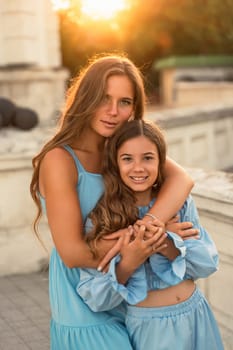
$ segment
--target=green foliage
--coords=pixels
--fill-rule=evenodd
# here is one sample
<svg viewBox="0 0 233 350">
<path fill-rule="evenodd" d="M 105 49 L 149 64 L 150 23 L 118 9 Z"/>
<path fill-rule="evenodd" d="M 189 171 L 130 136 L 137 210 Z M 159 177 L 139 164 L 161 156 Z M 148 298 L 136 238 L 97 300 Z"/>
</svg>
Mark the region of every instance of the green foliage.
<svg viewBox="0 0 233 350">
<path fill-rule="evenodd" d="M 96 21 L 83 18 L 80 11 L 80 0 L 70 0 L 71 4 L 69 11 L 59 13 L 60 20 L 61 40 L 63 59 L 64 65 L 70 69 L 72 75 L 76 73 L 89 57 L 100 52 L 115 52 L 124 51 L 141 68 L 147 79 L 149 90 L 157 84 L 157 78 L 151 68 L 154 62 L 164 57 L 186 55 L 233 55 L 233 0 L 128 0 L 129 7 L 123 11 L 112 21 Z"/>
<path fill-rule="evenodd" d="M 209 55 L 207 56 L 200 55 L 196 56 L 172 56 L 156 61 L 155 65 L 153 67 L 157 70 L 164 69 L 162 68 L 183 67 L 220 67 L 218 66 L 225 67 L 229 66 L 233 67 L 233 56 L 219 55 L 215 55 L 213 56 Z"/>
</svg>

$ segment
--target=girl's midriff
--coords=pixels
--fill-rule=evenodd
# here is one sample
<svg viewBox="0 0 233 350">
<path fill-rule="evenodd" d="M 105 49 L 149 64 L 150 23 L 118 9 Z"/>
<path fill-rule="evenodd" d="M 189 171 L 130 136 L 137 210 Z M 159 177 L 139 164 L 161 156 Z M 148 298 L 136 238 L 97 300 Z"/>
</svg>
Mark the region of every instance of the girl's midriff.
<svg viewBox="0 0 233 350">
<path fill-rule="evenodd" d="M 190 280 L 185 280 L 177 285 L 169 287 L 164 289 L 158 290 L 153 290 L 148 292 L 148 295 L 146 299 L 136 305 L 138 307 L 157 307 L 168 306 L 178 304 L 185 301 L 186 300 L 192 295 L 196 287 L 194 281 Z"/>
</svg>

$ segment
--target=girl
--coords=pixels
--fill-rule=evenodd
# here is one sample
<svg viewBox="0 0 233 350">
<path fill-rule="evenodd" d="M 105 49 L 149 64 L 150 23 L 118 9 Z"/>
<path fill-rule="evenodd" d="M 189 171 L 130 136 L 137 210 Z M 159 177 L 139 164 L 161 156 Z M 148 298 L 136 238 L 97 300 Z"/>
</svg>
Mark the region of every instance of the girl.
<svg viewBox="0 0 233 350">
<path fill-rule="evenodd" d="M 147 238 L 142 230 L 134 226 L 134 237 L 127 235 L 119 255 L 112 259 L 108 273 L 103 275 L 92 269 L 81 269 L 77 291 L 93 311 L 104 311 L 115 307 L 124 300 L 127 302 L 126 325 L 132 345 L 135 350 L 173 349 L 186 350 L 222 350 L 223 346 L 216 322 L 212 312 L 205 298 L 195 285 L 194 281 L 198 278 L 205 278 L 217 270 L 218 262 L 218 256 L 215 245 L 204 228 L 200 225 L 196 208 L 190 195 L 185 201 L 179 212 L 181 221 L 192 221 L 195 227 L 199 227 L 199 238 L 183 240 L 173 232 L 167 232 L 169 238 L 173 241 L 180 254 L 172 261 L 163 251 L 163 255 L 156 253 L 155 241 L 151 242 L 152 238 Z M 87 220 L 87 240 L 95 256 L 99 240 L 109 232 L 113 232 L 128 225 L 133 225 L 137 218 L 143 218 L 154 204 L 158 192 L 164 181 L 164 168 L 166 157 L 166 147 L 163 135 L 159 128 L 151 123 L 138 120 L 134 120 L 122 126 L 109 141 L 106 148 L 103 169 L 105 192 L 90 216 L 92 228 Z M 140 246 L 148 250 L 148 260 L 137 269 L 135 254 L 140 256 Z M 118 266 L 125 263 L 133 273 L 131 277 L 122 281 L 122 277 L 118 276 Z M 158 243 L 161 239 L 161 230 L 154 233 Z M 154 224 L 162 227 L 158 219 L 154 219 Z M 152 256 L 150 249 L 151 245 L 154 252 Z M 139 254 L 136 249 L 132 247 L 138 247 Z M 142 226 L 142 222 L 137 222 Z"/>
<path fill-rule="evenodd" d="M 111 240 L 101 240 L 99 247 L 99 258 L 95 260 L 84 238 L 83 229 L 83 223 L 89 212 L 93 209 L 103 192 L 102 172 L 103 152 L 106 140 L 110 138 L 120 126 L 130 119 L 142 119 L 145 105 L 145 96 L 142 78 L 139 71 L 127 57 L 107 55 L 93 60 L 80 74 L 75 80 L 68 91 L 64 111 L 61 117 L 59 129 L 49 142 L 45 144 L 41 151 L 33 160 L 34 171 L 31 183 L 31 193 L 38 209 L 34 227 L 36 229 L 43 208 L 46 213 L 49 225 L 55 246 L 51 253 L 49 269 L 49 286 L 51 313 L 51 350 L 82 350 L 86 349 L 99 350 L 132 349 L 124 322 L 124 310 L 123 305 L 117 306 L 114 310 L 97 313 L 91 311 L 76 293 L 76 286 L 79 282 L 80 267 L 98 268 L 99 264 L 103 267 L 115 255 L 119 252 L 124 236 L 128 231 L 127 227 L 114 234 Z M 158 215 L 163 222 L 170 218 L 181 206 L 193 184 L 189 176 L 177 165 L 167 158 L 165 166 L 165 180 L 157 199 L 150 212 Z M 183 235 L 195 235 L 197 231 L 188 224 L 180 227 L 189 230 L 183 230 Z M 168 243 L 167 252 L 170 256 L 176 253 L 175 248 Z M 127 268 L 122 268 L 118 275 L 128 275 Z M 163 240 L 170 241 L 164 236 L 159 243 L 164 246 Z M 147 222 L 150 217 L 145 217 L 144 221 L 150 231 Z M 154 242 L 156 250 L 158 244 Z M 109 249 L 109 254 L 104 258 Z"/>
</svg>

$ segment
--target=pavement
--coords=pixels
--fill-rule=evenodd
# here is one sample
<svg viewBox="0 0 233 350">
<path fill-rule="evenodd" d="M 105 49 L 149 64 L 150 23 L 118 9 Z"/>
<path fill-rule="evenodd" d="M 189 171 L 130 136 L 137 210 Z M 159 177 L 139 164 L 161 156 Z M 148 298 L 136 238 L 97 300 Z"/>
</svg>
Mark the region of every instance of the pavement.
<svg viewBox="0 0 233 350">
<path fill-rule="evenodd" d="M 0 350 L 49 350 L 49 330 L 50 314 L 48 292 L 48 272 L 41 272 L 22 275 L 15 275 L 5 276 L 0 278 Z"/>
<path fill-rule="evenodd" d="M 49 350 L 49 334 L 50 312 L 48 290 L 48 272 L 37 272 L 33 273 L 20 275 L 12 275 L 0 277 L 0 350 Z M 224 335 L 223 340 L 225 344 L 225 350 L 233 350 L 233 342 L 232 335 L 231 333 Z"/>
</svg>

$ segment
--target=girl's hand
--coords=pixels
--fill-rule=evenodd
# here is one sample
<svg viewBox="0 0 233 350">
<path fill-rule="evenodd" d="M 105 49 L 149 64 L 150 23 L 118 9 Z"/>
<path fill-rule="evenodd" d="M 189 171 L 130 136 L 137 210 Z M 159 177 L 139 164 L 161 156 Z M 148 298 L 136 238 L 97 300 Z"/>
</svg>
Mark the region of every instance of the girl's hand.
<svg viewBox="0 0 233 350">
<path fill-rule="evenodd" d="M 144 225 L 146 228 L 144 238 L 145 239 L 152 237 L 157 231 L 160 227 L 165 233 L 165 226 L 163 222 L 158 219 L 157 218 L 153 219 L 148 216 L 146 216 L 142 219 L 137 221 L 134 226 L 135 230 L 137 230 L 137 227 L 141 225 Z"/>
<path fill-rule="evenodd" d="M 136 230 L 133 228 L 133 235 L 131 234 L 130 238 L 126 235 L 123 240 L 122 245 L 120 252 L 122 259 L 126 259 L 134 264 L 136 268 L 148 258 L 148 257 L 157 252 L 164 249 L 168 245 L 164 244 L 164 243 L 167 236 L 161 227 L 156 227 L 152 225 L 145 225 L 141 224 L 139 227 L 139 225 L 135 226 Z M 151 237 L 146 237 L 146 231 L 149 229 L 153 230 L 153 233 Z M 132 241 L 132 236 L 134 238 Z"/>
<path fill-rule="evenodd" d="M 106 272 L 107 268 L 108 270 L 108 265 L 111 259 L 119 253 L 124 242 L 126 237 L 130 239 L 133 233 L 132 227 L 130 225 L 130 227 L 116 231 L 116 232 L 109 234 L 103 237 L 102 240 L 106 241 L 106 245 L 105 250 L 103 253 L 99 252 L 101 257 L 102 256 L 104 257 L 103 258 L 100 262 L 97 269 L 98 271 L 102 271 Z"/>
<path fill-rule="evenodd" d="M 166 231 L 170 231 L 175 233 L 179 235 L 183 240 L 191 239 L 198 239 L 199 237 L 199 230 L 194 228 L 193 227 L 193 223 L 191 222 L 179 222 L 179 216 L 175 216 L 167 222 L 165 227 Z"/>
</svg>

